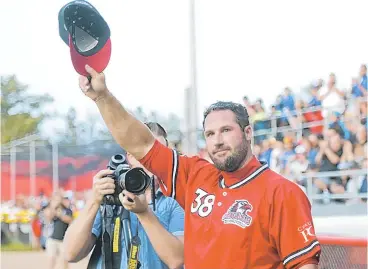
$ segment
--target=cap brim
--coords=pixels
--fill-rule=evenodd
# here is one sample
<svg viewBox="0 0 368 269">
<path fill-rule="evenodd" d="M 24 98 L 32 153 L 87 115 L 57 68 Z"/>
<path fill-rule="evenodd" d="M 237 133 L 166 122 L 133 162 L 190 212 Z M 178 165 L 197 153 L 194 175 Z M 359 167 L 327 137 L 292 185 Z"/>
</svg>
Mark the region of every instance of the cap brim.
<svg viewBox="0 0 368 269">
<path fill-rule="evenodd" d="M 105 44 L 98 52 L 93 55 L 89 56 L 84 56 L 78 53 L 75 48 L 71 38 L 69 36 L 69 43 L 71 59 L 75 70 L 81 75 L 86 76 L 90 75 L 85 71 L 85 66 L 88 65 L 98 72 L 100 73 L 104 71 L 108 64 L 110 60 L 111 54 L 111 42 L 110 37 Z"/>
<path fill-rule="evenodd" d="M 66 45 L 68 45 L 69 41 L 69 32 L 67 30 L 65 25 L 64 12 L 65 9 L 68 4 L 65 4 L 60 10 L 58 15 L 59 29 L 59 35 L 62 40 L 63 40 Z"/>
</svg>

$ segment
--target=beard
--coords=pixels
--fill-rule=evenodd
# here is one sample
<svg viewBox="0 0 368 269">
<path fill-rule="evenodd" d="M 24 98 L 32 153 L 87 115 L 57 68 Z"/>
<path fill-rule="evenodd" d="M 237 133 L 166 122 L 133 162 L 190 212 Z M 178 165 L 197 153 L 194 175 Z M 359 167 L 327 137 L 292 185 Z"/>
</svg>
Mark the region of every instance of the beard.
<svg viewBox="0 0 368 269">
<path fill-rule="evenodd" d="M 229 172 L 233 172 L 239 169 L 243 165 L 244 161 L 246 158 L 250 149 L 247 144 L 245 137 L 244 138 L 244 139 L 240 145 L 236 147 L 233 153 L 224 160 L 217 160 L 213 153 L 209 154 L 209 155 L 212 161 L 216 168 L 222 171 Z"/>
</svg>

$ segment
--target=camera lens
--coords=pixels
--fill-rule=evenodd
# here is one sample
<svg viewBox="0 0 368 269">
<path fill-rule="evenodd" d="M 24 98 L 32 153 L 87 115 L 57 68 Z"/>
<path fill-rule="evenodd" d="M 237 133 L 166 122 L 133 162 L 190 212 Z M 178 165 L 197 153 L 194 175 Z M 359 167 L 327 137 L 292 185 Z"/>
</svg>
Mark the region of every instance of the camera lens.
<svg viewBox="0 0 368 269">
<path fill-rule="evenodd" d="M 123 163 L 125 162 L 125 158 L 124 155 L 120 154 L 116 154 L 118 155 L 114 155 L 112 158 L 112 160 L 116 163 Z"/>
<path fill-rule="evenodd" d="M 144 172 L 144 171 L 139 168 L 135 168 L 128 171 L 124 174 L 124 178 L 122 183 L 124 184 L 124 188 L 128 191 L 135 194 L 142 194 L 147 188 L 150 183 L 150 179 Z"/>
<path fill-rule="evenodd" d="M 109 168 L 113 170 L 116 170 L 118 166 L 126 163 L 126 159 L 124 155 L 120 154 L 119 154 L 112 156 L 109 162 L 108 167 Z"/>
</svg>

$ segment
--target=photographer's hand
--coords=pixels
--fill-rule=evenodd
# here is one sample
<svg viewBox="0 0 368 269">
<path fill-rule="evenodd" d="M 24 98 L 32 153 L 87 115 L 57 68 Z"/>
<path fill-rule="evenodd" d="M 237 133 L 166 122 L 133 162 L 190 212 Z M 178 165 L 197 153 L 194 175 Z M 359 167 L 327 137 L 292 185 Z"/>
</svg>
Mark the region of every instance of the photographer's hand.
<svg viewBox="0 0 368 269">
<path fill-rule="evenodd" d="M 95 203 L 100 205 L 102 201 L 104 196 L 109 194 L 113 194 L 115 189 L 115 187 L 114 180 L 111 178 L 106 176 L 113 174 L 112 173 L 114 172 L 110 170 L 101 170 L 94 176 L 93 181 L 93 198 Z"/>
<path fill-rule="evenodd" d="M 145 193 L 137 196 L 125 190 L 124 189 L 122 193 L 120 193 L 119 198 L 121 202 L 125 209 L 132 212 L 137 214 L 141 214 L 147 212 L 148 210 L 148 204 Z M 129 198 L 134 202 L 129 201 L 128 198 Z"/>
</svg>

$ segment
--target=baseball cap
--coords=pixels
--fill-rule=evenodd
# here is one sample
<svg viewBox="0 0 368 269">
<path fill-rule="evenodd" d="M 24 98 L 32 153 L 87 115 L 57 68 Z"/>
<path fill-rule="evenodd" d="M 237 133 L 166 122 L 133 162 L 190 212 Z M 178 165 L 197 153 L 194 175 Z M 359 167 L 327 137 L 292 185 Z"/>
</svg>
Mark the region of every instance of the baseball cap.
<svg viewBox="0 0 368 269">
<path fill-rule="evenodd" d="M 66 27 L 64 17 L 64 13 L 65 7 L 69 4 L 65 4 L 60 10 L 58 14 L 59 30 L 59 35 L 60 37 L 67 46 L 69 46 L 69 33 Z"/>
<path fill-rule="evenodd" d="M 85 70 L 85 66 L 89 65 L 98 72 L 102 72 L 107 66 L 110 60 L 111 54 L 110 28 L 99 12 L 89 3 L 85 1 L 72 1 L 64 6 L 59 13 L 59 31 L 64 20 L 64 29 L 66 29 L 68 33 L 68 39 L 60 34 L 63 41 L 69 45 L 71 58 L 74 69 L 80 74 L 86 76 L 90 75 Z M 63 34 L 65 30 L 61 30 Z"/>
</svg>

